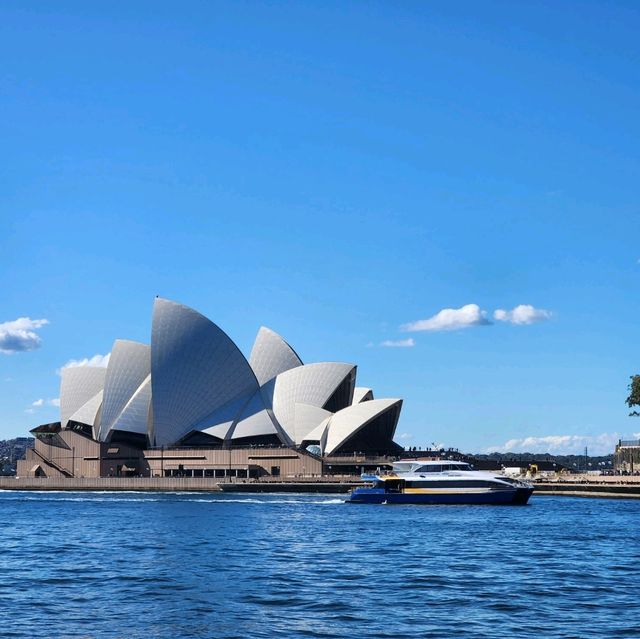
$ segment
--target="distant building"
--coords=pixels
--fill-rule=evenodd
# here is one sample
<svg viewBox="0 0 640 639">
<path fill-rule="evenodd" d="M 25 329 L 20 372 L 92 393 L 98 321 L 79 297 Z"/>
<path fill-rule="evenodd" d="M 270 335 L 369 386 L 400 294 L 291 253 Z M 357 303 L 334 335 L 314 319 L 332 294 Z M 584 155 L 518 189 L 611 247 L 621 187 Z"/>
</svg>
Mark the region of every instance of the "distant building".
<svg viewBox="0 0 640 639">
<path fill-rule="evenodd" d="M 640 440 L 620 440 L 616 446 L 614 456 L 614 471 L 622 473 L 634 473 L 640 471 Z"/>
<path fill-rule="evenodd" d="M 375 399 L 371 388 L 356 387 L 356 366 L 350 363 L 326 362 L 304 364 L 292 347 L 274 331 L 261 327 L 248 360 L 234 343 L 219 327 L 194 309 L 157 297 L 154 303 L 150 345 L 122 339 L 115 340 L 107 368 L 87 366 L 64 368 L 61 373 L 60 422 L 34 427 L 35 446 L 18 465 L 18 476 L 108 476 L 112 475 L 244 477 L 291 474 L 320 474 L 327 457 L 398 454 L 403 450 L 393 440 L 402 405 L 402 399 Z"/>
<path fill-rule="evenodd" d="M 33 447 L 34 443 L 34 439 L 30 437 L 19 437 L 8 440 L 0 440 L 0 475 L 14 475 L 16 471 L 16 466 L 19 459 L 24 457 L 27 448 Z"/>
</svg>

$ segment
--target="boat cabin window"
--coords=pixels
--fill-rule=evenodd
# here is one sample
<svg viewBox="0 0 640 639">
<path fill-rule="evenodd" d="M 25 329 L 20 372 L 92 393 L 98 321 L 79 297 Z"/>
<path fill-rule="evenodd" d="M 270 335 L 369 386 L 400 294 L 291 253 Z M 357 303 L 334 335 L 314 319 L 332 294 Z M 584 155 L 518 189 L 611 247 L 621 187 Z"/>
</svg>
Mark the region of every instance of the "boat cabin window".
<svg viewBox="0 0 640 639">
<path fill-rule="evenodd" d="M 403 492 L 405 484 L 405 480 L 401 479 L 397 479 L 395 480 L 388 480 L 384 482 L 384 487 L 386 492 L 393 493 L 399 493 Z"/>
<path fill-rule="evenodd" d="M 421 466 L 414 472 L 421 473 L 437 473 L 445 471 L 470 471 L 471 467 L 467 464 L 431 464 L 429 465 Z"/>
</svg>

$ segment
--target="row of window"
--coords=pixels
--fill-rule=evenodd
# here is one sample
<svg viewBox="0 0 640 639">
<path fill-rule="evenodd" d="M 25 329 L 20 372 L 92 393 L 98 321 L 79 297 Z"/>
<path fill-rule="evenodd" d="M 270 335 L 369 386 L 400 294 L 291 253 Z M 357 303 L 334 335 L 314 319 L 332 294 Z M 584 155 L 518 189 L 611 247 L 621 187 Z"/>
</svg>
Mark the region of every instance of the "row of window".
<svg viewBox="0 0 640 639">
<path fill-rule="evenodd" d="M 229 477 L 240 478 L 257 478 L 260 474 L 260 469 L 256 468 L 248 469 L 230 469 L 226 468 L 222 469 L 187 469 L 180 468 L 176 469 L 164 469 L 164 477 L 188 477 L 225 478 Z"/>
<path fill-rule="evenodd" d="M 472 470 L 472 467 L 466 464 L 440 464 L 442 465 L 429 464 L 418 468 L 415 472 L 422 473 L 431 473 L 449 471 L 468 471 Z"/>
<path fill-rule="evenodd" d="M 501 488 L 499 483 L 486 480 L 439 480 L 431 485 L 431 483 L 416 481 L 405 481 L 405 488 Z"/>
</svg>

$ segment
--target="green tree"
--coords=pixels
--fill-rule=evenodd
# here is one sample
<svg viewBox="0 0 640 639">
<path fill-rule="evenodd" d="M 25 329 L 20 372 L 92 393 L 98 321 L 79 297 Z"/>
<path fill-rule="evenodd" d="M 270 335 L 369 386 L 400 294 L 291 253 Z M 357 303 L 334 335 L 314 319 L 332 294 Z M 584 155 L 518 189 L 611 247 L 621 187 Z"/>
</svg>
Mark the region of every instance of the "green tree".
<svg viewBox="0 0 640 639">
<path fill-rule="evenodd" d="M 626 400 L 627 405 L 631 408 L 633 408 L 636 406 L 640 406 L 640 375 L 633 375 L 630 377 L 631 383 L 628 385 L 629 395 Z M 628 415 L 633 416 L 639 416 L 640 412 L 634 410 Z"/>
</svg>

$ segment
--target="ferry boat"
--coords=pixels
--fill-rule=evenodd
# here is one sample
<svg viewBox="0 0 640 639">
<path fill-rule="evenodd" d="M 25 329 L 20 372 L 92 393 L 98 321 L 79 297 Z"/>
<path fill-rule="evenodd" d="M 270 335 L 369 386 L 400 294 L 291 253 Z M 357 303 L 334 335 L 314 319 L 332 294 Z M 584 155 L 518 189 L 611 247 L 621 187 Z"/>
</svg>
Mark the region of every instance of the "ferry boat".
<svg viewBox="0 0 640 639">
<path fill-rule="evenodd" d="M 526 505 L 533 491 L 532 483 L 488 472 L 474 470 L 472 466 L 465 462 L 448 460 L 430 461 L 412 460 L 394 462 L 392 472 L 380 475 L 361 475 L 368 484 L 363 487 L 354 488 L 346 503 L 393 504 L 471 504 Z"/>
</svg>

